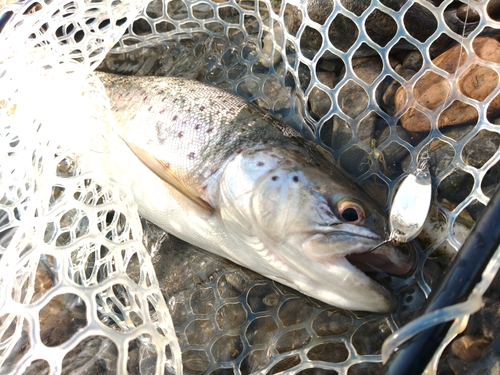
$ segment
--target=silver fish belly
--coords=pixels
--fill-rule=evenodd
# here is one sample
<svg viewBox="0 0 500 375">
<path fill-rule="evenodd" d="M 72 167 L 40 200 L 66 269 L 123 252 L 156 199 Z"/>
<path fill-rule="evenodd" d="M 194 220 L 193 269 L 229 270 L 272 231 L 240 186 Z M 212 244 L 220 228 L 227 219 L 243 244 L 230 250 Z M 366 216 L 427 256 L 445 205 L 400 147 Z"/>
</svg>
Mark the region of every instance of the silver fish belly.
<svg viewBox="0 0 500 375">
<path fill-rule="evenodd" d="M 131 187 L 139 207 L 140 214 L 166 231 L 190 243 L 217 254 L 322 301 L 342 308 L 379 312 L 387 312 L 394 308 L 396 301 L 390 292 L 366 275 L 360 269 L 380 269 L 396 274 L 406 274 L 412 267 L 412 258 L 389 245 L 363 255 L 387 236 L 387 220 L 369 197 L 334 165 L 315 144 L 304 139 L 294 130 L 259 108 L 230 93 L 195 81 L 161 77 L 128 77 L 98 73 L 109 95 L 119 134 L 129 147 L 124 160 L 132 177 Z"/>
</svg>

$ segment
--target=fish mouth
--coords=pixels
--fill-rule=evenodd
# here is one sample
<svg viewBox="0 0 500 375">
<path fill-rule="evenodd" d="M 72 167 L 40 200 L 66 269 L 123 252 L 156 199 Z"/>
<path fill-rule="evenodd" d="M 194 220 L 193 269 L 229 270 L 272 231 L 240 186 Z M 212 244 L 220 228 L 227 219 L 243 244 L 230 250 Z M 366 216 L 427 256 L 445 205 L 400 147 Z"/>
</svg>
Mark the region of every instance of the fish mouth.
<svg viewBox="0 0 500 375">
<path fill-rule="evenodd" d="M 313 273 L 309 273 L 310 277 L 326 289 L 331 288 L 335 293 L 330 300 L 323 298 L 324 301 L 338 306 L 341 302 L 343 307 L 353 310 L 384 313 L 392 311 L 397 307 L 397 299 L 385 285 L 381 283 L 380 273 L 402 277 L 411 273 L 416 263 L 416 253 L 411 246 L 395 246 L 391 243 L 387 243 L 372 251 L 372 249 L 383 241 L 380 236 L 370 232 L 368 236 L 340 228 L 336 233 L 332 232 L 315 233 L 302 245 L 306 256 L 317 263 Z M 333 286 L 327 280 L 334 277 L 337 285 Z"/>
<path fill-rule="evenodd" d="M 397 247 L 391 243 L 386 243 L 372 251 L 372 249 L 379 245 L 383 240 L 380 236 L 365 228 L 355 226 L 347 224 L 343 224 L 329 230 L 319 231 L 310 237 L 310 241 L 305 244 L 304 248 L 309 256 L 317 261 L 324 262 L 335 261 L 336 258 L 344 257 L 355 267 L 364 272 L 373 272 L 382 271 L 390 275 L 404 276 L 413 270 L 415 262 L 415 253 L 406 246 L 401 246 Z"/>
<path fill-rule="evenodd" d="M 368 250 L 364 252 L 360 252 L 349 254 L 345 256 L 346 260 L 355 267 L 365 273 L 382 271 L 390 275 L 398 276 L 402 277 L 409 274 L 414 269 L 415 263 L 415 253 L 406 246 L 395 247 L 393 244 L 385 244 L 373 251 Z"/>
</svg>

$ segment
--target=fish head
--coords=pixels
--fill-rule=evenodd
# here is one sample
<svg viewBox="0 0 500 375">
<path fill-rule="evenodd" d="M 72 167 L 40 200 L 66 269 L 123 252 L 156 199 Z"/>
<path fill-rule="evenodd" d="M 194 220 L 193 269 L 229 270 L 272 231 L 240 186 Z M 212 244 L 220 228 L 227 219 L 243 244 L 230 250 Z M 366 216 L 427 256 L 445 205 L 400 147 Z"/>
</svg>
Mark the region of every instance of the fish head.
<svg viewBox="0 0 500 375">
<path fill-rule="evenodd" d="M 368 276 L 363 271 L 383 271 L 391 274 L 402 275 L 409 273 L 414 265 L 413 257 L 388 243 L 373 251 L 369 251 L 388 238 L 388 220 L 369 196 L 332 164 L 327 169 L 295 152 L 280 150 L 259 150 L 240 155 L 226 171 L 221 182 L 221 194 L 224 201 L 222 215 L 231 233 L 250 243 L 258 237 L 264 249 L 265 268 L 271 269 L 266 275 L 323 301 L 342 308 L 379 312 L 389 312 L 398 303 L 388 290 Z"/>
<path fill-rule="evenodd" d="M 365 271 L 383 271 L 391 275 L 406 275 L 413 269 L 414 259 L 406 248 L 399 248 L 391 242 L 378 246 L 389 238 L 389 225 L 387 217 L 372 198 L 340 170 L 332 164 L 327 170 L 326 174 L 323 169 L 314 168 L 309 164 L 301 168 L 303 183 L 300 187 L 301 201 L 305 203 L 303 207 L 302 214 L 294 224 L 294 231 L 302 233 L 302 249 L 309 258 L 319 262 L 327 263 L 341 257 L 345 257 L 354 265 Z"/>
</svg>

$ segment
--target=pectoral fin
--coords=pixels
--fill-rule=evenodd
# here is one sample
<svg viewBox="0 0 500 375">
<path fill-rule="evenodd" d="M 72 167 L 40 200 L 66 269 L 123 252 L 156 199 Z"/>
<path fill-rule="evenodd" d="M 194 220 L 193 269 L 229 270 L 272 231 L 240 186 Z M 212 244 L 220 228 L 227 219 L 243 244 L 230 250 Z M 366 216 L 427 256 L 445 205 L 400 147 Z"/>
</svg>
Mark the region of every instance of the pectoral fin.
<svg viewBox="0 0 500 375">
<path fill-rule="evenodd" d="M 182 182 L 174 175 L 164 163 L 146 151 L 130 142 L 124 141 L 139 159 L 146 166 L 161 179 L 181 193 L 186 197 L 198 205 L 205 210 L 210 212 L 214 209 L 206 202 L 186 188 Z"/>
</svg>

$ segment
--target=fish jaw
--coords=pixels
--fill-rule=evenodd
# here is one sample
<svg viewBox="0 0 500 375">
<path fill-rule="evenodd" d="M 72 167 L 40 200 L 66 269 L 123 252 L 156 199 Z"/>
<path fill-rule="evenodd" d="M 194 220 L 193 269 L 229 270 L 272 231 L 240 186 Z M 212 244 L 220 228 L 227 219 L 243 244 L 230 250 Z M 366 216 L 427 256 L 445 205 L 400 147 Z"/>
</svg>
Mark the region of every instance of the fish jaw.
<svg viewBox="0 0 500 375">
<path fill-rule="evenodd" d="M 392 311 L 397 305 L 397 300 L 387 289 L 364 273 L 360 264 L 366 267 L 369 272 L 371 264 L 380 259 L 379 266 L 387 259 L 386 253 L 390 255 L 398 254 L 390 259 L 398 264 L 383 264 L 393 268 L 398 271 L 408 271 L 408 259 L 389 246 L 364 264 L 366 253 L 380 241 L 374 237 L 365 237 L 343 231 L 329 236 L 331 241 L 342 250 L 340 254 L 324 256 L 312 255 L 314 250 L 325 245 L 324 239 L 315 234 L 308 240 L 297 240 L 291 239 L 285 243 L 275 247 L 274 255 L 282 262 L 287 264 L 294 277 L 287 280 L 286 284 L 310 296 L 332 305 L 351 310 L 385 313 Z M 350 257 L 355 255 L 357 262 L 352 262 Z M 385 271 L 382 267 L 373 267 Z"/>
<path fill-rule="evenodd" d="M 302 246 L 306 255 L 310 258 L 320 262 L 328 262 L 336 259 L 341 256 L 347 257 L 351 264 L 357 266 L 364 271 L 382 271 L 392 275 L 405 275 L 411 272 L 415 263 L 414 254 L 404 252 L 390 243 L 379 246 L 383 239 L 375 234 L 364 228 L 357 228 L 348 224 L 344 224 L 332 229 L 328 228 L 329 232 L 314 234 L 308 239 L 303 241 Z M 376 247 L 378 249 L 372 251 Z"/>
<path fill-rule="evenodd" d="M 397 300 L 390 292 L 353 265 L 344 257 L 340 257 L 335 259 L 331 259 L 328 263 L 318 263 L 314 265 L 314 273 L 310 274 L 290 280 L 287 284 L 296 284 L 292 287 L 299 290 L 305 294 L 332 305 L 351 310 L 362 311 L 366 311 L 378 313 L 386 313 L 394 310 L 397 305 Z M 295 271 L 303 273 L 303 266 L 300 270 Z"/>
<path fill-rule="evenodd" d="M 416 264 L 416 253 L 404 251 L 400 248 L 397 248 L 391 244 L 385 244 L 372 251 L 351 254 L 346 257 L 350 263 L 354 265 L 363 271 L 367 272 L 372 271 L 383 271 L 390 275 L 403 276 L 410 274 Z"/>
</svg>

